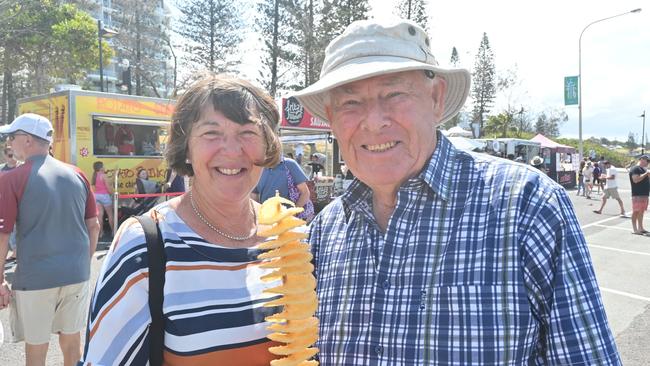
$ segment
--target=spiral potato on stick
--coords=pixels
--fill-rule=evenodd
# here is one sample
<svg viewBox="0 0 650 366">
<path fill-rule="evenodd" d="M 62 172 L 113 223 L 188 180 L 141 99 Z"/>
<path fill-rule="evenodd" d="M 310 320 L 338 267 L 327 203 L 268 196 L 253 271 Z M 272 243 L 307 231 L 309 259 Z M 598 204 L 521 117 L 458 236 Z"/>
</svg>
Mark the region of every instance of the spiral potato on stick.
<svg viewBox="0 0 650 366">
<path fill-rule="evenodd" d="M 268 348 L 271 353 L 285 357 L 272 361 L 270 366 L 316 366 L 318 362 L 310 359 L 319 352 L 314 346 L 318 337 L 318 320 L 314 315 L 317 307 L 316 282 L 312 274 L 314 268 L 311 263 L 312 257 L 308 244 L 300 241 L 308 237 L 306 233 L 291 230 L 304 226 L 306 222 L 293 216 L 304 210 L 293 206 L 293 202 L 283 198 L 276 193 L 276 196 L 266 200 L 260 207 L 258 216 L 260 225 L 271 225 L 268 229 L 258 232 L 260 236 L 277 238 L 260 244 L 258 248 L 268 250 L 257 257 L 264 261 L 260 267 L 274 270 L 260 279 L 268 282 L 282 280 L 282 285 L 270 288 L 266 292 L 282 296 L 263 305 L 270 307 L 283 306 L 283 311 L 265 318 L 272 324 L 268 329 L 274 332 L 267 338 L 285 345 Z M 290 208 L 285 207 L 282 203 L 289 204 Z"/>
</svg>

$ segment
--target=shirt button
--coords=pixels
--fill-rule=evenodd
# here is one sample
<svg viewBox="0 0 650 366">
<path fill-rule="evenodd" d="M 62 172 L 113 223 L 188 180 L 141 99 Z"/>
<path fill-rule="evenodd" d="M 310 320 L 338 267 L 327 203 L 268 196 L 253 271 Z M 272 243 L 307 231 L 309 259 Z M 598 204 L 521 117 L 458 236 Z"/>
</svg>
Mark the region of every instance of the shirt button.
<svg viewBox="0 0 650 366">
<path fill-rule="evenodd" d="M 381 355 L 383 350 L 383 347 L 379 345 L 377 345 L 374 350 L 377 355 Z"/>
<path fill-rule="evenodd" d="M 389 280 L 385 280 L 382 285 L 382 286 L 384 290 L 388 290 L 390 287 L 390 282 Z"/>
</svg>

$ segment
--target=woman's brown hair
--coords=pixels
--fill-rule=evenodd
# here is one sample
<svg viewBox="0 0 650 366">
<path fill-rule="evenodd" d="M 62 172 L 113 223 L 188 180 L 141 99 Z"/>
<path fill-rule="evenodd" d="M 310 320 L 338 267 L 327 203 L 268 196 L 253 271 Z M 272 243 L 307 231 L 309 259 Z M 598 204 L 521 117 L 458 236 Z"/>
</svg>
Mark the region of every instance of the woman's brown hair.
<svg viewBox="0 0 650 366">
<path fill-rule="evenodd" d="M 206 106 L 211 104 L 215 110 L 220 112 L 228 119 L 239 124 L 254 123 L 260 126 L 266 148 L 264 160 L 256 165 L 267 167 L 273 167 L 279 163 L 281 148 L 281 144 L 276 131 L 280 116 L 274 101 L 268 94 L 244 80 L 221 74 L 208 74 L 197 81 L 180 97 L 173 113 L 169 139 L 165 154 L 169 167 L 181 175 L 193 176 L 194 172 L 191 165 L 186 162 L 188 145 L 188 140 L 194 124 L 200 119 L 202 111 Z"/>
</svg>

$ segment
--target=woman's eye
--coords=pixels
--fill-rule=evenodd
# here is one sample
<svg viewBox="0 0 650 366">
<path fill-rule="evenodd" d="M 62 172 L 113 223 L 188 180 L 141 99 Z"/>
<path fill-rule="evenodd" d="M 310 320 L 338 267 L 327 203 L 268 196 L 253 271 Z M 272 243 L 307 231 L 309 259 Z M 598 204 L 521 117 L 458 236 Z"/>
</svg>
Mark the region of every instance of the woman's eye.
<svg viewBox="0 0 650 366">
<path fill-rule="evenodd" d="M 203 132 L 201 136 L 205 137 L 212 138 L 216 137 L 220 135 L 220 133 L 216 131 L 210 130 L 211 131 L 207 131 Z"/>
</svg>

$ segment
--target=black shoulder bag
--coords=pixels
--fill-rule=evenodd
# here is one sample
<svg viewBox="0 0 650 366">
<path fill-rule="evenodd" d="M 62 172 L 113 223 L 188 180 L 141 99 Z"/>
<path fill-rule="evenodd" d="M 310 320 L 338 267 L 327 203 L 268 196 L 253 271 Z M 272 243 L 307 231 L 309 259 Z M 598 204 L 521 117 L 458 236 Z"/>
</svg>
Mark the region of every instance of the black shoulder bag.
<svg viewBox="0 0 650 366">
<path fill-rule="evenodd" d="M 151 323 L 149 329 L 149 364 L 152 366 L 161 366 L 163 362 L 164 338 L 164 329 L 163 306 L 165 276 L 166 258 L 164 251 L 164 246 L 158 225 L 154 221 L 151 217 L 145 214 L 140 216 L 135 217 L 140 223 L 144 231 L 147 247 L 149 278 L 149 296 L 148 300 L 151 317 Z"/>
</svg>

